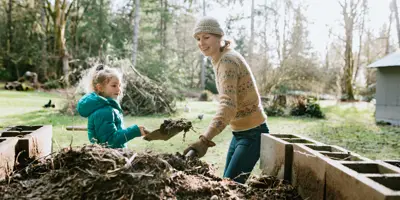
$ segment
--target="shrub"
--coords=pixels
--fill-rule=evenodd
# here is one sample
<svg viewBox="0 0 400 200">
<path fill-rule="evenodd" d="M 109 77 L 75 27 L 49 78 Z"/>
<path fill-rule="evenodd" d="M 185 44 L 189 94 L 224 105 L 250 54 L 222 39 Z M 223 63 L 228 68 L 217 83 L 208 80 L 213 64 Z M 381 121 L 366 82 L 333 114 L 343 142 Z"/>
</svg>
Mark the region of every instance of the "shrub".
<svg viewBox="0 0 400 200">
<path fill-rule="evenodd" d="M 305 101 L 303 97 L 299 97 L 297 100 L 297 102 L 295 103 L 293 108 L 291 109 L 290 114 L 293 116 L 302 116 L 306 114 L 306 112 L 307 106 Z"/>
<path fill-rule="evenodd" d="M 281 106 L 269 106 L 264 107 L 264 109 L 265 113 L 269 116 L 285 116 L 285 108 Z"/>
<path fill-rule="evenodd" d="M 292 108 L 290 113 L 291 113 L 292 116 L 303 116 L 317 118 L 324 118 L 325 116 L 320 107 L 318 103 L 311 99 L 306 100 L 303 98 L 299 98 L 296 105 Z"/>
<path fill-rule="evenodd" d="M 208 90 L 203 90 L 200 95 L 199 100 L 200 101 L 210 101 L 212 100 L 212 96 L 213 94 Z"/>
<path fill-rule="evenodd" d="M 325 118 L 325 116 L 324 114 L 321 110 L 320 105 L 314 102 L 309 102 L 307 105 L 306 111 L 306 115 L 309 117 L 320 118 Z"/>
<path fill-rule="evenodd" d="M 58 89 L 63 87 L 63 84 L 58 80 L 50 80 L 48 81 L 43 84 L 43 88 L 46 89 Z"/>
<path fill-rule="evenodd" d="M 263 105 L 265 113 L 269 116 L 285 116 L 286 114 L 285 109 L 286 111 L 287 103 L 287 97 L 284 95 L 275 95 L 272 99 L 272 101 L 270 102 L 263 102 Z"/>
</svg>

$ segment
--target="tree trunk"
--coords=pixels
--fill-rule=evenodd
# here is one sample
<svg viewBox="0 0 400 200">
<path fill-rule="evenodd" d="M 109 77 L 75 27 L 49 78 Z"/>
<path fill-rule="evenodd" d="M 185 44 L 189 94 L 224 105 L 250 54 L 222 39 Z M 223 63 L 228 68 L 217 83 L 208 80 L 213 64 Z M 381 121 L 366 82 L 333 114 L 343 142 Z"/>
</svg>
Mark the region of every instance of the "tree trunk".
<svg viewBox="0 0 400 200">
<path fill-rule="evenodd" d="M 47 38 L 46 36 L 47 32 L 46 27 L 46 23 L 45 18 L 46 20 L 46 14 L 45 7 L 46 3 L 44 2 L 47 0 L 42 0 L 41 3 L 41 24 L 43 31 L 42 39 L 41 56 L 41 68 L 42 74 L 41 74 L 44 79 L 44 80 L 48 80 L 47 71 L 48 64 L 47 61 Z"/>
<path fill-rule="evenodd" d="M 165 62 L 167 45 L 167 21 L 166 16 L 168 12 L 168 4 L 167 0 L 160 0 L 160 30 L 159 34 L 161 46 L 159 56 L 160 54 L 159 60 L 160 58 L 160 63 L 161 63 Z"/>
<path fill-rule="evenodd" d="M 250 67 L 254 69 L 253 62 L 253 53 L 254 37 L 254 23 L 255 13 L 254 4 L 254 0 L 252 0 L 251 7 L 251 30 L 249 46 L 249 61 Z"/>
<path fill-rule="evenodd" d="M 164 59 L 163 52 L 164 54 L 164 46 L 163 41 L 164 43 L 163 35 L 164 31 L 163 27 L 164 23 L 164 16 L 163 1 L 165 0 L 160 0 L 160 12 L 159 10 L 160 18 L 160 22 L 159 27 L 160 25 L 159 31 L 159 35 L 161 46 L 160 50 L 159 51 L 159 62 L 162 63 Z"/>
<path fill-rule="evenodd" d="M 56 70 L 62 72 L 64 78 L 64 82 L 67 88 L 69 85 L 69 63 L 68 61 L 70 56 L 67 50 L 66 43 L 65 35 L 66 21 L 73 2 L 71 2 L 67 7 L 68 3 L 66 0 L 61 3 L 61 1 L 59 0 L 55 0 L 54 7 L 53 21 L 54 27 L 54 39 L 55 37 L 54 51 L 55 55 L 58 55 L 60 65 L 58 66 L 61 66 L 61 70 Z"/>
<path fill-rule="evenodd" d="M 357 57 L 357 61 L 355 67 L 355 71 L 354 75 L 352 79 L 352 83 L 355 83 L 359 72 L 359 68 L 361 67 L 360 59 L 361 55 L 363 41 L 362 40 L 364 32 L 365 22 L 365 18 L 367 7 L 367 0 L 363 0 L 363 11 L 360 28 L 359 45 L 358 53 Z"/>
<path fill-rule="evenodd" d="M 13 50 L 12 46 L 13 40 L 13 31 L 12 16 L 13 4 L 13 0 L 9 0 L 8 2 L 7 17 L 7 36 L 6 43 L 7 47 L 6 54 L 6 67 L 11 70 L 12 70 L 12 66 L 13 64 L 15 68 L 16 78 L 18 79 L 20 74 L 19 73 L 18 65 L 12 62 L 11 53 L 12 55 Z"/>
<path fill-rule="evenodd" d="M 54 52 L 57 56 L 59 54 L 58 49 L 59 51 L 59 46 L 61 46 L 60 41 L 60 22 L 61 18 L 60 7 L 61 1 L 59 0 L 55 0 L 54 9 L 54 21 L 53 26 L 55 42 L 54 43 Z"/>
<path fill-rule="evenodd" d="M 268 39 L 267 41 L 268 34 L 267 32 L 269 28 L 268 27 L 268 16 L 267 1 L 269 0 L 265 0 L 265 9 L 263 15 L 264 13 L 264 18 L 263 37 L 262 36 L 263 44 L 263 65 L 266 67 L 262 67 L 261 70 L 261 75 L 260 77 L 261 81 L 260 83 L 262 91 L 259 91 L 265 93 L 270 91 L 265 91 L 265 83 L 267 82 L 268 70 L 267 72 L 268 60 L 268 54 L 269 48 Z"/>
<path fill-rule="evenodd" d="M 396 0 L 393 0 L 393 9 L 395 14 L 396 24 L 397 30 L 398 44 L 400 48 L 400 24 L 398 10 L 397 4 Z"/>
<path fill-rule="evenodd" d="M 69 86 L 69 62 L 68 64 L 69 55 L 66 46 L 65 34 L 66 22 L 67 15 L 66 11 L 67 7 L 67 1 L 63 1 L 63 5 L 62 3 L 60 8 L 59 6 L 59 14 L 57 18 L 58 26 L 56 31 L 57 35 L 57 41 L 56 39 L 57 49 L 58 54 L 59 52 L 59 57 L 62 63 L 62 68 L 64 79 L 64 81 L 67 87 Z M 55 0 L 58 1 L 60 0 Z"/>
<path fill-rule="evenodd" d="M 139 29 L 140 15 L 140 0 L 135 0 L 135 10 L 134 23 L 133 38 L 132 55 L 132 68 L 134 69 L 136 65 L 137 54 L 138 44 Z"/>
<path fill-rule="evenodd" d="M 348 4 L 347 0 L 346 0 L 344 5 L 341 4 L 342 8 L 342 13 L 344 18 L 345 38 L 345 55 L 344 78 L 344 88 L 342 88 L 347 97 L 345 98 L 348 100 L 354 100 L 354 96 L 352 80 L 353 79 L 354 67 L 354 59 L 352 50 L 353 34 L 355 19 L 357 13 L 356 12 L 357 5 L 355 4 L 354 4 L 353 0 L 350 0 L 350 4 Z"/>
<path fill-rule="evenodd" d="M 388 30 L 386 36 L 385 54 L 386 55 L 390 53 L 389 51 L 390 41 L 390 34 L 392 22 L 393 16 L 393 9 L 391 9 L 391 12 L 389 18 L 389 23 Z"/>
<path fill-rule="evenodd" d="M 205 63 L 206 65 L 205 60 L 205 56 L 202 54 L 200 54 L 200 58 L 198 59 L 200 59 L 201 67 L 200 82 L 200 86 L 203 91 L 205 88 Z M 203 0 L 203 16 L 206 16 L 206 2 L 207 1 Z"/>
<path fill-rule="evenodd" d="M 76 7 L 77 13 L 75 17 L 74 15 L 74 20 L 70 20 L 72 21 L 71 32 L 71 36 L 73 47 L 70 48 L 73 49 L 72 55 L 79 56 L 79 43 L 77 35 L 77 31 L 80 18 L 79 14 L 80 6 L 80 0 L 77 0 L 76 3 Z"/>
<path fill-rule="evenodd" d="M 104 4 L 104 0 L 100 0 L 100 6 L 99 4 L 100 10 L 99 12 L 100 14 L 98 21 L 98 25 L 101 33 L 101 43 L 100 43 L 98 55 L 102 63 L 103 62 L 105 61 L 105 60 L 103 52 L 106 50 L 102 48 L 106 45 L 104 45 L 104 40 L 103 35 L 104 37 L 104 31 L 103 29 L 104 25 L 103 8 Z"/>
</svg>

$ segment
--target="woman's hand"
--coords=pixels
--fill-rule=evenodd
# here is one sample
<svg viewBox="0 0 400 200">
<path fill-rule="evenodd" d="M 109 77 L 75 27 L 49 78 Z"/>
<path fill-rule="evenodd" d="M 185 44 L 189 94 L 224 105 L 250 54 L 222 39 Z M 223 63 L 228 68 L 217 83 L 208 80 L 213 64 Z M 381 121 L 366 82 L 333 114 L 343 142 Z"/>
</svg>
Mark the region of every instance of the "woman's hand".
<svg viewBox="0 0 400 200">
<path fill-rule="evenodd" d="M 151 133 L 143 126 L 139 126 L 140 131 L 141 135 L 141 136 L 145 136 L 149 133 Z"/>
<path fill-rule="evenodd" d="M 194 150 L 198 158 L 199 158 L 203 157 L 206 153 L 208 148 L 211 147 L 215 146 L 216 144 L 210 140 L 205 137 L 206 136 L 201 135 L 199 138 L 199 140 L 197 142 L 193 143 L 188 147 L 185 149 L 183 154 L 186 155 L 190 150 Z"/>
</svg>

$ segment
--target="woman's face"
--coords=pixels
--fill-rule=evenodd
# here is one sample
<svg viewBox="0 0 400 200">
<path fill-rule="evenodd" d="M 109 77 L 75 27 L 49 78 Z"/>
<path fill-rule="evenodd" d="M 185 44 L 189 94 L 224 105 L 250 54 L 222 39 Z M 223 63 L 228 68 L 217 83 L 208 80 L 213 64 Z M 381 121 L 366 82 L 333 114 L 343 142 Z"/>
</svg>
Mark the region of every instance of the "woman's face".
<svg viewBox="0 0 400 200">
<path fill-rule="evenodd" d="M 202 53 L 206 56 L 212 56 L 219 53 L 221 45 L 220 44 L 220 39 L 219 37 L 212 34 L 206 33 L 200 33 L 195 36 L 198 46 Z"/>
</svg>

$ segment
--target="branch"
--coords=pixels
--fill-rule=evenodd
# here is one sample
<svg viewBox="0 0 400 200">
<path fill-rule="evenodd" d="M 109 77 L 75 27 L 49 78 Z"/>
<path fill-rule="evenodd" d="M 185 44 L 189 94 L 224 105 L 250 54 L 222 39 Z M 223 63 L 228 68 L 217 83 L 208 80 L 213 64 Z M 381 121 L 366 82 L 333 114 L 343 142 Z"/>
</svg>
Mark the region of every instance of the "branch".
<svg viewBox="0 0 400 200">
<path fill-rule="evenodd" d="M 357 12 L 357 8 L 359 5 L 361 0 L 356 0 L 358 1 L 354 4 L 353 5 L 352 3 L 353 7 L 351 7 L 351 12 L 353 15 L 354 17 L 357 13 L 356 10 Z"/>
<path fill-rule="evenodd" d="M 69 6 L 65 15 L 65 18 L 63 19 L 67 19 L 68 15 L 69 15 L 70 11 L 72 8 L 74 4 L 74 0 L 72 0 Z M 67 0 L 64 0 L 64 4 L 65 2 Z"/>
<path fill-rule="evenodd" d="M 85 13 L 87 10 L 90 4 L 91 3 L 86 3 L 86 6 L 85 4 L 84 9 L 82 13 Z"/>
<path fill-rule="evenodd" d="M 339 5 L 343 8 L 345 8 L 345 5 L 342 4 L 341 1 L 338 1 Z M 345 4 L 347 4 L 347 1 L 345 1 Z"/>
<path fill-rule="evenodd" d="M 276 15 L 280 14 L 275 10 L 275 9 L 268 6 L 265 6 L 266 9 L 271 11 Z"/>
<path fill-rule="evenodd" d="M 47 9 L 50 16 L 52 17 L 54 23 L 55 19 L 53 18 L 55 18 L 54 14 L 52 13 L 54 13 L 52 9 L 51 8 L 51 3 L 47 0 L 46 2 L 47 4 L 46 9 Z"/>
</svg>

